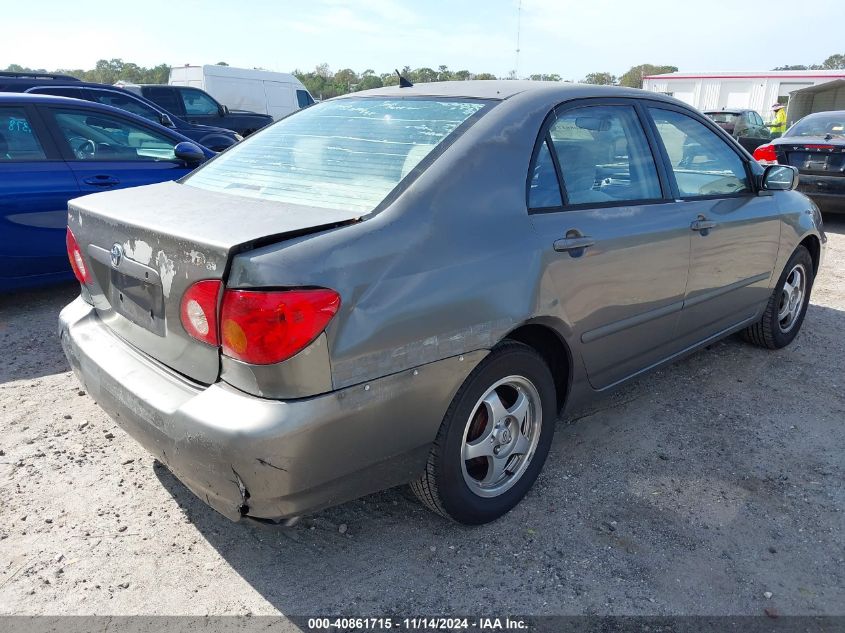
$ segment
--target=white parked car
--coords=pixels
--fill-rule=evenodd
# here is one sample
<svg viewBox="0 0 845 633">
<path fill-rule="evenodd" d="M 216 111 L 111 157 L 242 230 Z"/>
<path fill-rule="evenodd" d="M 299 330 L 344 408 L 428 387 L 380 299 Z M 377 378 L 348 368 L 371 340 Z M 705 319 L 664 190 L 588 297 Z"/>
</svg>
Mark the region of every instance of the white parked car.
<svg viewBox="0 0 845 633">
<path fill-rule="evenodd" d="M 277 120 L 299 109 L 313 104 L 314 100 L 303 84 L 293 74 L 260 70 L 244 69 L 218 65 L 171 67 L 169 84 L 176 86 L 189 86 L 202 89 L 231 110 L 242 110 L 266 114 Z"/>
</svg>

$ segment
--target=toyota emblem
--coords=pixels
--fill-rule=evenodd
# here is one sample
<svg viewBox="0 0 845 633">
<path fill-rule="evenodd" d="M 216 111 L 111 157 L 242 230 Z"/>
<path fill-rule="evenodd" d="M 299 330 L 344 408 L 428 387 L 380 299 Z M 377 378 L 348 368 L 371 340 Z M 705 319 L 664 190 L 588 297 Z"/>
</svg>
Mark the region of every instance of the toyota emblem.
<svg viewBox="0 0 845 633">
<path fill-rule="evenodd" d="M 116 243 L 112 247 L 110 253 L 111 263 L 114 268 L 118 268 L 122 260 L 123 256 L 123 249 L 120 244 Z"/>
</svg>

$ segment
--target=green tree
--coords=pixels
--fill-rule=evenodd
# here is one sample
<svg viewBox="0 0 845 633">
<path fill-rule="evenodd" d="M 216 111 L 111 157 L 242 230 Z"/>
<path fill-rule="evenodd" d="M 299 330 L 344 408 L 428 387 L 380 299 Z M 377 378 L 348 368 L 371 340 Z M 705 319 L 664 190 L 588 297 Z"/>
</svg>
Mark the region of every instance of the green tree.
<svg viewBox="0 0 845 633">
<path fill-rule="evenodd" d="M 561 76 L 555 72 L 551 74 L 532 74 L 529 78 L 534 81 L 553 81 L 557 82 L 561 81 Z"/>
<path fill-rule="evenodd" d="M 828 57 L 821 65 L 822 69 L 841 70 L 845 69 L 845 54 L 835 54 Z"/>
<path fill-rule="evenodd" d="M 380 76 L 376 75 L 374 70 L 368 69 L 362 72 L 357 87 L 358 90 L 366 90 L 383 87 L 383 82 Z"/>
<path fill-rule="evenodd" d="M 582 81 L 581 83 L 597 85 L 615 85 L 617 82 L 617 77 L 608 72 L 591 72 Z"/>
<path fill-rule="evenodd" d="M 664 65 L 641 64 L 631 68 L 619 78 L 619 85 L 634 88 L 642 88 L 644 77 L 650 75 L 665 74 L 679 71 L 676 66 Z"/>
<path fill-rule="evenodd" d="M 413 83 L 425 83 L 438 81 L 438 72 L 430 68 L 424 67 L 415 70 L 410 73 L 410 76 L 402 74 Z"/>
</svg>

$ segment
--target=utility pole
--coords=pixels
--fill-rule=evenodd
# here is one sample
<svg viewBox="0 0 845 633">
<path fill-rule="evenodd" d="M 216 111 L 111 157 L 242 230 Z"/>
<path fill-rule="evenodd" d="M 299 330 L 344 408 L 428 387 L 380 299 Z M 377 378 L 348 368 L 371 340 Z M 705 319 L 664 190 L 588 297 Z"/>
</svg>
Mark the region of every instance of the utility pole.
<svg viewBox="0 0 845 633">
<path fill-rule="evenodd" d="M 516 36 L 515 64 L 514 66 L 513 77 L 515 79 L 519 78 L 518 72 L 519 66 L 520 44 L 521 20 L 521 10 L 522 0 L 519 0 L 518 7 L 517 31 Z"/>
</svg>

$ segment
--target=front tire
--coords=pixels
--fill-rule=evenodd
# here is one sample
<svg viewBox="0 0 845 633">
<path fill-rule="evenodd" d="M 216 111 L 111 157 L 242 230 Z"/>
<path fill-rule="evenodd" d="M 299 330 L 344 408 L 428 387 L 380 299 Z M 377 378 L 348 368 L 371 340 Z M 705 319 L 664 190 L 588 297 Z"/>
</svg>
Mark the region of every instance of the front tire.
<svg viewBox="0 0 845 633">
<path fill-rule="evenodd" d="M 555 385 L 550 370 L 539 354 L 527 345 L 512 341 L 507 341 L 495 347 L 464 382 L 450 404 L 433 445 L 424 473 L 410 485 L 417 497 L 431 510 L 460 523 L 474 525 L 493 521 L 513 508 L 525 495 L 538 476 L 549 451 L 557 417 Z"/>
<path fill-rule="evenodd" d="M 814 280 L 814 267 L 812 258 L 808 250 L 803 246 L 799 246 L 789 259 L 767 304 L 761 320 L 745 329 L 742 334 L 746 341 L 768 349 L 778 349 L 789 345 L 797 335 L 803 323 L 806 313 Z"/>
</svg>

